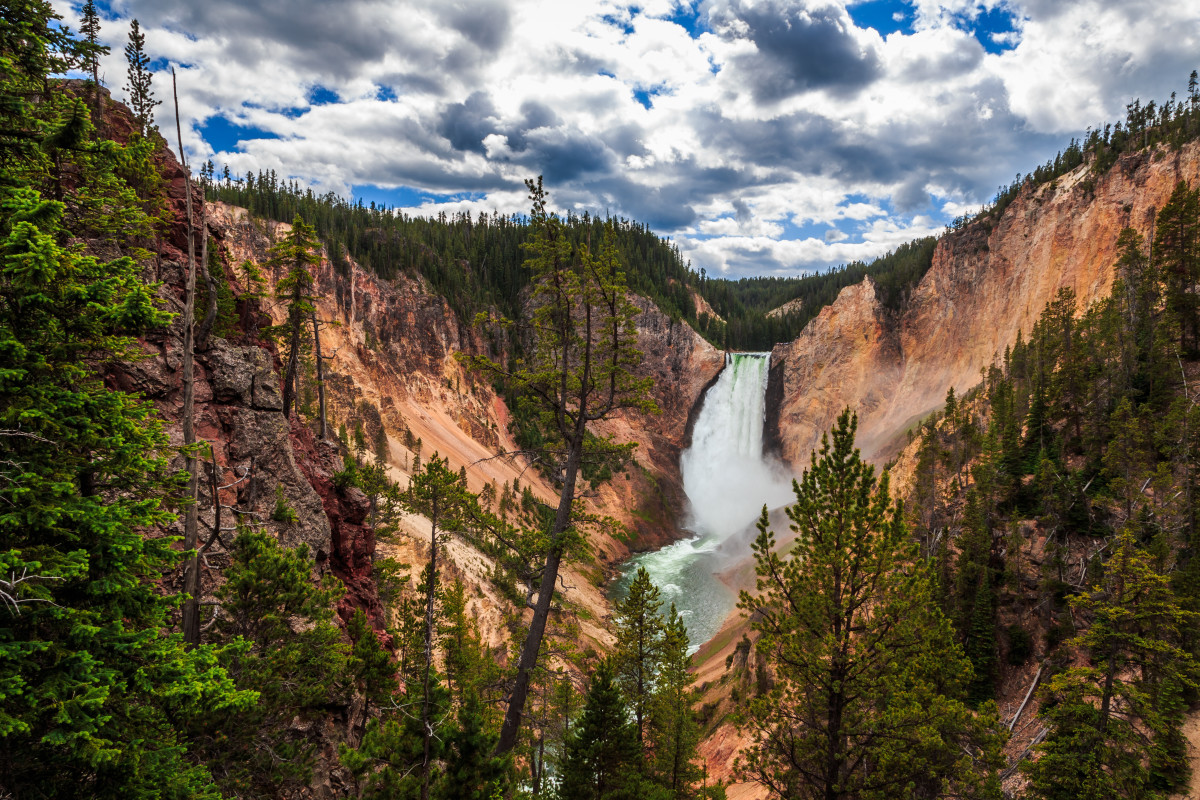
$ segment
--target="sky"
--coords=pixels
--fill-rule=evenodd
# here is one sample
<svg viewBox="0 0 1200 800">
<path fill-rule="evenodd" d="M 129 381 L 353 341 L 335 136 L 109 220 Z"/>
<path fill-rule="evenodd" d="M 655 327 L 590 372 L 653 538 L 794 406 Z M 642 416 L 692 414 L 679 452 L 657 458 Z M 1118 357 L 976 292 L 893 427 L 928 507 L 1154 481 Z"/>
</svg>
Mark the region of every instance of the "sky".
<svg viewBox="0 0 1200 800">
<path fill-rule="evenodd" d="M 159 126 L 173 130 L 169 68 L 176 67 L 185 150 L 193 169 L 209 159 L 236 174 L 269 169 L 315 188 L 424 215 L 461 211 L 510 214 L 529 210 L 524 179 L 543 174 L 553 208 L 636 219 L 674 241 L 693 266 L 715 276 L 798 275 L 884 254 L 906 241 L 941 231 L 948 221 L 991 200 L 999 186 L 1043 163 L 1089 127 L 1123 119 L 1126 103 L 1185 94 L 1189 72 L 1200 66 L 1200 3 L 1167 0 L 643 0 L 138 0 L 103 1 L 101 39 L 113 49 L 102 63 L 101 80 L 122 100 L 129 20 L 138 18 L 154 68 Z M 65 22 L 77 31 L 79 2 L 52 0 Z"/>
</svg>

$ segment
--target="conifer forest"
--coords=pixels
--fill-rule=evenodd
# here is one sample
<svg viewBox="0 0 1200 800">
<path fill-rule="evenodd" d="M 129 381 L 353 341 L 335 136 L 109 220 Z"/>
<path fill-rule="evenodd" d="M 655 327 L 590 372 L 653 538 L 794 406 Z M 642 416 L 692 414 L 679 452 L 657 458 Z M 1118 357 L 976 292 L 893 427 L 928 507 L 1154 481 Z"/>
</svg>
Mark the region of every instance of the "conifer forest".
<svg viewBox="0 0 1200 800">
<path fill-rule="evenodd" d="M 0 0 L 0 799 L 885 800 L 895 799 L 1166 800 L 1200 796 L 1200 100 L 1193 10 L 1148 2 L 1139 36 L 1165 42 L 1158 59 L 1125 53 L 1131 35 L 1088 0 L 1050 13 L 1034 4 L 908 2 L 539 3 L 273 4 Z"/>
</svg>

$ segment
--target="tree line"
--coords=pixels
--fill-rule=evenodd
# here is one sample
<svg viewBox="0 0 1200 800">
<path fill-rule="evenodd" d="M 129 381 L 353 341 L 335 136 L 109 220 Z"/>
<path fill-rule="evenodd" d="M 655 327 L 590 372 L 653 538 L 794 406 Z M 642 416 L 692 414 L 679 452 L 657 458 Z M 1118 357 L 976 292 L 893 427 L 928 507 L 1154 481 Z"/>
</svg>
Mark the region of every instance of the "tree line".
<svg viewBox="0 0 1200 800">
<path fill-rule="evenodd" d="M 1018 174 L 1009 185 L 998 187 L 995 197 L 976 214 L 957 217 L 947 226 L 947 230 L 958 230 L 975 220 L 998 220 L 1023 188 L 1052 184 L 1060 177 L 1089 162 L 1092 175 L 1082 183 L 1085 188 L 1094 185 L 1094 177 L 1107 172 L 1123 154 L 1147 151 L 1161 145 L 1175 150 L 1200 136 L 1200 74 L 1194 69 L 1189 76 L 1186 98 L 1178 98 L 1174 91 L 1165 102 L 1150 101 L 1143 105 L 1139 97 L 1126 105 L 1126 120 L 1089 127 L 1082 139 L 1072 138 L 1067 146 L 1044 164 L 1023 176 Z"/>
</svg>

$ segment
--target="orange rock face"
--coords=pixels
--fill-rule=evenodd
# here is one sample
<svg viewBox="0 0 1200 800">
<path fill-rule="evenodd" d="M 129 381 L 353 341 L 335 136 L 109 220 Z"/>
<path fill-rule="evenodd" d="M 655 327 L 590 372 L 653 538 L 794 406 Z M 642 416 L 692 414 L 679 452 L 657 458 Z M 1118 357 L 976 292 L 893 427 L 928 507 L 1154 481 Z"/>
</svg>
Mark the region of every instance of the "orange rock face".
<svg viewBox="0 0 1200 800">
<path fill-rule="evenodd" d="M 1052 183 L 1023 190 L 998 221 L 983 220 L 944 237 L 937 246 L 932 265 L 901 312 L 895 315 L 882 306 L 870 280 L 843 290 L 835 303 L 823 310 L 793 342 L 776 346 L 772 354 L 775 403 L 769 432 L 785 459 L 795 467 L 803 466 L 842 408 L 849 406 L 859 414 L 858 444 L 869 458 L 880 463 L 895 455 L 911 425 L 941 405 L 950 386 L 962 393 L 979 382 L 980 370 L 996 362 L 1021 330 L 1027 334 L 1045 306 L 1062 287 L 1074 289 L 1081 309 L 1108 295 L 1113 281 L 1118 234 L 1130 226 L 1149 238 L 1155 215 L 1179 180 L 1200 181 L 1200 144 L 1192 143 L 1175 152 L 1165 148 L 1123 157 L 1106 175 L 1094 176 L 1085 165 Z"/>
</svg>

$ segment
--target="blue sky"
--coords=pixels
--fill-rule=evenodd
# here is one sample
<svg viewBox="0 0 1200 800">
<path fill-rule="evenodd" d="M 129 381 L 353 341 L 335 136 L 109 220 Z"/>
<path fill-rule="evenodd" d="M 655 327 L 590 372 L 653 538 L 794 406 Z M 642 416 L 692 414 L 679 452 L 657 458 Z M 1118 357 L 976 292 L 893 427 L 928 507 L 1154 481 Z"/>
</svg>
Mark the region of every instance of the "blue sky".
<svg viewBox="0 0 1200 800">
<path fill-rule="evenodd" d="M 139 18 L 155 66 L 177 66 L 188 156 L 195 166 L 208 159 L 237 173 L 270 169 L 322 191 L 403 208 L 408 213 L 525 211 L 524 178 L 544 173 L 556 207 L 637 218 L 676 240 L 695 265 L 717 275 L 798 274 L 881 254 L 908 240 L 940 230 L 948 220 L 989 200 L 998 186 L 1045 161 L 1088 126 L 1119 119 L 1132 97 L 1163 99 L 1183 86 L 1200 59 L 1200 6 L 1179 2 L 1104 0 L 649 0 L 344 0 L 340 2 L 251 0 L 107 0 L 101 36 L 113 47 L 101 76 L 120 99 L 124 73 L 123 48 L 130 18 Z M 52 0 L 70 24 L 80 2 Z M 158 97 L 169 97 L 168 82 L 158 79 Z"/>
</svg>

